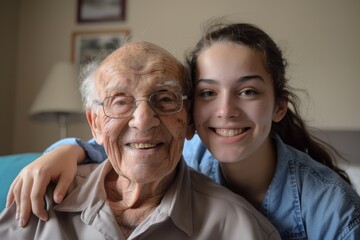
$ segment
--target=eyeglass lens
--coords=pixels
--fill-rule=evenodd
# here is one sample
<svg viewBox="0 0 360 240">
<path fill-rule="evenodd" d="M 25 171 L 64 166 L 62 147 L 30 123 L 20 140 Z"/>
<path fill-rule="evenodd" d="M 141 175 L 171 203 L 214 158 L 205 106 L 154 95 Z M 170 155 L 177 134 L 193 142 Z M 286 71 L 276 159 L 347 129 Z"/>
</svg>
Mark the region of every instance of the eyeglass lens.
<svg viewBox="0 0 360 240">
<path fill-rule="evenodd" d="M 162 115 L 166 115 L 175 113 L 181 110 L 183 102 L 181 95 L 173 92 L 165 91 L 167 92 L 158 92 L 150 95 L 148 99 L 137 100 L 132 96 L 128 96 L 122 95 L 109 97 L 104 100 L 103 108 L 105 113 L 108 117 L 117 118 L 127 117 L 131 115 L 133 111 L 136 107 L 138 102 L 145 101 L 149 101 L 151 107 L 157 114 Z"/>
</svg>

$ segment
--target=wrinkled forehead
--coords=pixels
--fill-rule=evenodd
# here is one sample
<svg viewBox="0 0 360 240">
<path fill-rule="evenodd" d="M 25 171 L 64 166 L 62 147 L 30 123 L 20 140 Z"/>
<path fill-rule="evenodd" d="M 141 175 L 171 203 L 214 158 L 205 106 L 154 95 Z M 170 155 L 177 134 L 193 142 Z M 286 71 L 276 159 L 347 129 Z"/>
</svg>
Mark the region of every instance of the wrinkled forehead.
<svg viewBox="0 0 360 240">
<path fill-rule="evenodd" d="M 167 51 L 153 44 L 141 42 L 139 43 L 129 43 L 120 48 L 107 57 L 100 66 L 97 72 L 97 81 L 101 86 L 105 86 L 112 82 L 111 86 L 115 82 L 119 82 L 119 79 L 122 79 L 122 83 L 127 84 L 131 84 L 135 81 L 139 81 L 146 78 L 149 84 L 160 84 L 164 80 L 164 84 L 170 80 L 172 85 L 177 85 L 181 90 L 182 80 L 182 71 L 180 62 Z"/>
</svg>

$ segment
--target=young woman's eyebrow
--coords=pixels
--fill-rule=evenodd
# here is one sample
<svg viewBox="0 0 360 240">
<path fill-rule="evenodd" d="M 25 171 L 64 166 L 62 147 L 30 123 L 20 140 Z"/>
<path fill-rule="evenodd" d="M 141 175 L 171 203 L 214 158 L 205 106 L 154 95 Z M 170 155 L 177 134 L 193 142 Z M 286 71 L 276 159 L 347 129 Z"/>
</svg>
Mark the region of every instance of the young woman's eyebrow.
<svg viewBox="0 0 360 240">
<path fill-rule="evenodd" d="M 244 76 L 239 78 L 237 81 L 241 83 L 246 82 L 252 80 L 256 80 L 263 81 L 264 83 L 264 79 L 259 75 L 247 75 L 249 76 Z"/>
<path fill-rule="evenodd" d="M 238 83 L 243 83 L 252 80 L 258 80 L 264 82 L 264 79 L 259 75 L 249 75 L 247 76 L 243 76 L 238 79 L 237 80 Z M 203 78 L 205 79 L 198 79 L 195 83 L 195 85 L 197 85 L 201 83 L 214 84 L 218 84 L 219 81 L 218 80 Z"/>
<path fill-rule="evenodd" d="M 211 79 L 198 79 L 197 81 L 196 79 L 195 85 L 197 85 L 201 83 L 213 84 L 217 84 L 218 82 L 218 81 Z"/>
</svg>

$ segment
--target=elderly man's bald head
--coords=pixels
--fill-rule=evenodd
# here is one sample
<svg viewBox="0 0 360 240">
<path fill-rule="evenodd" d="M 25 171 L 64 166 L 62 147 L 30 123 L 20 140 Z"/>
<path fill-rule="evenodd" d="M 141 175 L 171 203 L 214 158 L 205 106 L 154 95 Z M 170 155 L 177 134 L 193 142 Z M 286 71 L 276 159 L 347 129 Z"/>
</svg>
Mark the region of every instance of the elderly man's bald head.
<svg viewBox="0 0 360 240">
<path fill-rule="evenodd" d="M 187 68 L 168 51 L 150 42 L 138 41 L 136 42 L 128 42 L 113 52 L 100 63 L 100 65 L 95 64 L 95 67 L 88 76 L 85 76 L 82 86 L 82 93 L 86 108 L 92 105 L 94 95 L 99 95 L 95 90 L 100 86 L 105 87 L 109 84 L 111 84 L 111 79 L 126 75 L 129 82 L 138 76 L 146 76 L 154 74 L 174 75 L 176 79 L 168 79 L 171 80 L 177 80 L 180 84 L 180 91 L 189 96 L 192 94 L 192 85 L 189 78 L 189 74 Z M 103 98 L 106 96 L 95 96 L 95 98 Z M 93 95 L 92 97 L 88 95 Z"/>
<path fill-rule="evenodd" d="M 114 76 L 125 73 L 130 77 L 131 74 L 136 75 L 150 75 L 156 72 L 166 74 L 170 73 L 175 76 L 181 85 L 181 91 L 185 91 L 189 89 L 188 82 L 188 74 L 183 65 L 170 53 L 166 50 L 154 44 L 147 42 L 130 42 L 132 43 L 127 43 L 107 57 L 100 66 L 98 70 L 98 79 L 100 80 L 112 78 Z M 176 79 L 168 79 L 172 81 Z"/>
<path fill-rule="evenodd" d="M 135 72 L 143 73 L 147 71 L 152 64 L 157 64 L 162 63 L 166 66 L 170 63 L 174 66 L 181 68 L 182 65 L 174 56 L 164 49 L 154 44 L 147 42 L 130 42 L 132 43 L 127 43 L 120 48 L 115 51 L 105 59 L 101 66 L 109 65 L 110 61 L 112 65 L 116 64 L 120 68 L 125 68 L 133 70 Z M 160 68 L 164 68 L 164 66 L 160 66 Z"/>
</svg>

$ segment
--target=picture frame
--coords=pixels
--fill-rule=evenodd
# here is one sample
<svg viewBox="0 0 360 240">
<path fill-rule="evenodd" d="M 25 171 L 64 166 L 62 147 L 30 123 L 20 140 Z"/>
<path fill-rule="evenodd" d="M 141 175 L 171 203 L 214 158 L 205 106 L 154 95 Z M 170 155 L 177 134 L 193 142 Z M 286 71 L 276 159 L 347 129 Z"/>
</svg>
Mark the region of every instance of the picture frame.
<svg viewBox="0 0 360 240">
<path fill-rule="evenodd" d="M 118 30 L 89 31 L 81 31 L 73 32 L 72 35 L 71 60 L 75 65 L 79 67 L 97 57 L 107 55 L 119 47 L 124 44 L 129 36 L 129 30 L 125 29 L 120 29 Z"/>
<path fill-rule="evenodd" d="M 116 21 L 125 21 L 125 6 L 126 0 L 77 0 L 77 22 L 80 23 L 93 22 Z"/>
</svg>

